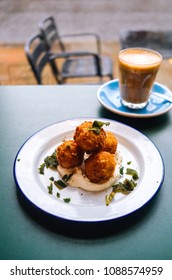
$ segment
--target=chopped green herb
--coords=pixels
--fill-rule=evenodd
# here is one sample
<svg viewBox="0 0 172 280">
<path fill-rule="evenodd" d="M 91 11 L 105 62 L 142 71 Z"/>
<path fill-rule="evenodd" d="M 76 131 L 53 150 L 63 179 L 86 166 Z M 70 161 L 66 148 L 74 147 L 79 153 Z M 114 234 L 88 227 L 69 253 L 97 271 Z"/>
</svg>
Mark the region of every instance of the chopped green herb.
<svg viewBox="0 0 172 280">
<path fill-rule="evenodd" d="M 131 161 L 127 162 L 127 165 L 130 165 L 131 163 Z"/>
<path fill-rule="evenodd" d="M 18 163 L 21 159 L 17 159 Z"/>
<path fill-rule="evenodd" d="M 68 174 L 70 175 L 66 174 L 62 177 L 62 180 L 60 180 L 54 181 L 55 186 L 60 190 L 66 188 L 67 186 L 66 182 L 70 179 L 73 174 Z"/>
<path fill-rule="evenodd" d="M 120 170 L 120 175 L 123 175 L 124 173 L 124 167 L 121 167 Z"/>
<path fill-rule="evenodd" d="M 120 182 L 117 184 L 113 186 L 113 191 L 116 193 L 120 192 L 126 195 L 129 194 L 130 191 L 127 189 L 125 183 L 124 185 L 125 179 L 123 183 L 121 182 Z"/>
<path fill-rule="evenodd" d="M 131 175 L 134 180 L 138 180 L 139 179 L 138 172 L 135 170 L 131 168 L 127 168 L 126 173 L 126 174 Z"/>
<path fill-rule="evenodd" d="M 65 174 L 62 178 L 63 181 L 66 182 L 72 177 L 73 173 L 69 174 Z"/>
<path fill-rule="evenodd" d="M 58 191 L 56 194 L 57 198 L 60 198 L 60 193 Z"/>
<path fill-rule="evenodd" d="M 54 181 L 54 177 L 53 176 L 49 178 L 50 181 Z"/>
<path fill-rule="evenodd" d="M 54 151 L 51 156 L 47 156 L 44 160 L 44 162 L 46 166 L 46 168 L 56 168 L 58 164 L 56 157 L 56 151 Z"/>
<path fill-rule="evenodd" d="M 56 180 L 58 181 L 54 181 L 54 185 L 60 190 L 66 188 L 67 186 L 65 182 L 61 180 Z"/>
<path fill-rule="evenodd" d="M 110 194 L 108 195 L 106 195 L 106 206 L 108 206 L 112 200 L 114 198 L 115 194 L 120 192 L 126 195 L 128 195 L 137 185 L 138 184 L 131 179 L 132 180 L 130 180 L 126 178 L 123 183 L 121 182 L 118 183 L 114 185 Z"/>
<path fill-rule="evenodd" d="M 70 203 L 71 199 L 69 198 L 65 198 L 63 199 L 65 203 Z"/>
<path fill-rule="evenodd" d="M 101 131 L 102 126 L 105 125 L 107 126 L 110 125 L 110 122 L 103 122 L 95 120 L 93 123 L 91 128 L 88 129 L 92 131 L 93 131 L 97 134 L 99 134 Z"/>
<path fill-rule="evenodd" d="M 38 169 L 40 174 L 43 174 L 44 176 L 45 163 L 42 163 Z"/>
<path fill-rule="evenodd" d="M 108 195 L 106 195 L 106 206 L 108 206 L 114 197 L 116 193 L 113 189 L 112 192 Z"/>
<path fill-rule="evenodd" d="M 48 193 L 51 194 L 53 193 L 53 183 L 51 181 L 50 184 L 47 188 L 48 188 Z"/>
<path fill-rule="evenodd" d="M 123 183 L 125 187 L 126 190 L 130 192 L 137 186 L 137 183 L 132 180 L 133 179 L 129 180 L 126 178 Z"/>
<path fill-rule="evenodd" d="M 53 168 L 57 167 L 58 163 L 56 157 L 56 151 L 50 156 L 46 156 L 48 157 L 44 158 L 44 162 L 42 163 L 38 169 L 40 174 L 44 174 L 44 170 L 46 165 L 46 168 Z"/>
</svg>

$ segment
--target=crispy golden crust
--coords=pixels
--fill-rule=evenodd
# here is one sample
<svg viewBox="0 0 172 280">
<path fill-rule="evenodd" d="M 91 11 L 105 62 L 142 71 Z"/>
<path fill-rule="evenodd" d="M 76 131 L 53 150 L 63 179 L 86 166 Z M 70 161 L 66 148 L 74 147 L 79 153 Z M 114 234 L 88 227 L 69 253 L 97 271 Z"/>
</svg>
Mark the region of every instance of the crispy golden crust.
<svg viewBox="0 0 172 280">
<path fill-rule="evenodd" d="M 72 168 L 81 165 L 83 161 L 84 153 L 82 149 L 78 146 L 74 140 L 68 140 L 64 142 L 59 146 L 58 146 L 56 151 L 57 155 L 57 160 L 62 167 L 65 168 Z"/>
<path fill-rule="evenodd" d="M 114 156 L 108 152 L 104 151 L 101 151 L 91 155 L 88 159 L 85 160 L 85 172 L 86 176 L 90 179 L 91 182 L 96 183 L 103 183 L 110 179 L 111 176 L 113 176 L 115 170 L 116 164 L 116 162 Z"/>
<path fill-rule="evenodd" d="M 102 150 L 105 151 L 112 153 L 110 154 L 115 154 L 116 150 L 117 150 L 118 142 L 117 138 L 115 136 L 112 132 L 106 132 L 106 137 L 105 144 Z"/>
<path fill-rule="evenodd" d="M 105 131 L 102 128 L 99 134 L 97 134 L 93 131 L 89 129 L 92 128 L 92 124 L 94 124 L 90 121 L 85 121 L 85 122 L 78 126 L 75 131 L 74 135 L 74 139 L 80 148 L 81 148 L 87 153 L 91 153 L 102 149 L 105 143 L 106 135 Z"/>
</svg>

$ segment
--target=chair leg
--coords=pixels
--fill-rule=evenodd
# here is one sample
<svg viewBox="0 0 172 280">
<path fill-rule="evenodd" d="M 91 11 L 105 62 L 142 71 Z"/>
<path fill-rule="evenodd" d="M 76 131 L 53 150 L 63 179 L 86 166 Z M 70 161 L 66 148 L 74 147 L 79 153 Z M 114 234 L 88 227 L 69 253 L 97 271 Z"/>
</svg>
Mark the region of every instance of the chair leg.
<svg viewBox="0 0 172 280">
<path fill-rule="evenodd" d="M 55 78 L 57 83 L 60 84 L 62 83 L 58 76 L 59 76 L 59 73 L 57 68 L 54 62 L 51 61 L 50 63 L 52 72 Z"/>
</svg>

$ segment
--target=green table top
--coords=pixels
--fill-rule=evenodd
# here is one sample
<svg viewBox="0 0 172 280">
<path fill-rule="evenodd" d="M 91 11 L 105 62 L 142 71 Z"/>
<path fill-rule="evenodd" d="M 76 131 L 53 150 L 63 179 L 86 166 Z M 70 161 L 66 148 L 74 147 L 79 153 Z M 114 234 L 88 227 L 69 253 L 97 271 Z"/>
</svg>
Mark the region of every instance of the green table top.
<svg viewBox="0 0 172 280">
<path fill-rule="evenodd" d="M 172 228 L 172 187 L 171 164 L 172 147 L 171 143 L 172 129 L 172 111 L 158 117 L 149 119 L 135 119 L 123 117 L 112 113 L 103 108 L 99 103 L 96 96 L 98 86 L 64 85 L 66 86 L 0 86 L 0 102 L 1 106 L 0 115 L 0 211 L 0 259 L 38 259 L 42 260 L 47 259 L 68 260 L 79 259 L 104 259 L 108 260 L 113 259 L 172 259 L 172 240 L 171 236 Z M 160 151 L 165 163 L 165 179 L 162 187 L 158 193 L 145 207 L 129 216 L 117 221 L 111 221 L 104 223 L 78 223 L 54 218 L 41 212 L 28 202 L 15 185 L 13 174 L 13 165 L 16 154 L 23 143 L 32 135 L 39 130 L 53 123 L 67 119 L 81 117 L 106 118 L 118 121 L 134 127 L 150 138 Z"/>
</svg>

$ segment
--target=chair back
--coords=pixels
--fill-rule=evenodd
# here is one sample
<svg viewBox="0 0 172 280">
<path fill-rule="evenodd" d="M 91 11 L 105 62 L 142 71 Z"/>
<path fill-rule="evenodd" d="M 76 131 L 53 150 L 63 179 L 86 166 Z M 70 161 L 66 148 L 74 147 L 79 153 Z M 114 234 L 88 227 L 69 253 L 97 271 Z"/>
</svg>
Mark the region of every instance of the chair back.
<svg viewBox="0 0 172 280">
<path fill-rule="evenodd" d="M 63 52 L 65 51 L 65 46 L 62 41 L 59 35 L 58 29 L 55 22 L 54 18 L 51 16 L 46 18 L 39 23 L 39 27 L 43 37 L 46 43 L 48 50 L 50 51 L 55 43 L 59 46 L 60 51 Z"/>
<path fill-rule="evenodd" d="M 42 80 L 41 75 L 44 68 L 48 63 L 50 64 L 52 71 L 57 81 L 57 77 L 58 71 L 56 66 L 55 63 L 49 61 L 49 54 L 48 54 L 46 45 L 41 35 L 42 34 L 36 34 L 27 41 L 25 45 L 25 52 L 29 63 L 31 67 L 36 79 L 38 84 L 42 84 Z"/>
</svg>

